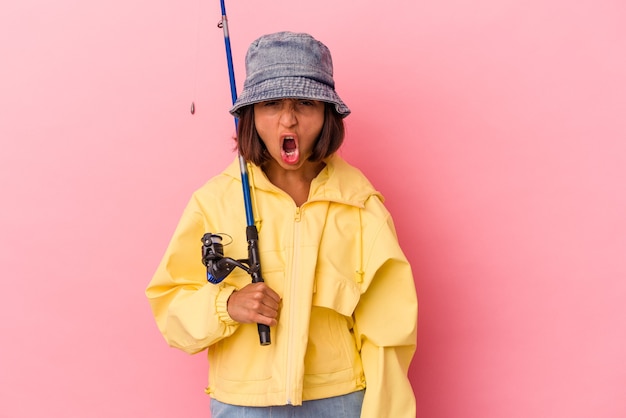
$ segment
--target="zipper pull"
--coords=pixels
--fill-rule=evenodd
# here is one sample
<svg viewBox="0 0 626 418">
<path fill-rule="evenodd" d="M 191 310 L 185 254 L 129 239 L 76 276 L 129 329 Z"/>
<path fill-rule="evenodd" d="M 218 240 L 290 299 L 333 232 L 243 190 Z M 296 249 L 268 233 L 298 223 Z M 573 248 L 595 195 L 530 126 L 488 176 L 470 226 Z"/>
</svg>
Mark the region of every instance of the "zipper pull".
<svg viewBox="0 0 626 418">
<path fill-rule="evenodd" d="M 294 221 L 296 222 L 300 222 L 301 218 L 301 211 L 300 207 L 296 207 L 296 210 L 294 216 Z"/>
</svg>

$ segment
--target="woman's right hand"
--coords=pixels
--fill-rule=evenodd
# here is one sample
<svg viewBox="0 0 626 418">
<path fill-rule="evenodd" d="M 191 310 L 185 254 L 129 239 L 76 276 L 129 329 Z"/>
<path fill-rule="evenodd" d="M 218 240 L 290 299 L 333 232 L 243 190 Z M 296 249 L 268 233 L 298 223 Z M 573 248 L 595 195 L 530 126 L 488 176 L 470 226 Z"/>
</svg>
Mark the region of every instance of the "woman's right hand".
<svg viewBox="0 0 626 418">
<path fill-rule="evenodd" d="M 234 320 L 240 323 L 254 323 L 275 326 L 277 322 L 278 313 L 281 300 L 280 296 L 263 282 L 258 282 L 249 284 L 243 288 L 232 293 L 227 302 L 227 310 L 230 317 Z"/>
</svg>

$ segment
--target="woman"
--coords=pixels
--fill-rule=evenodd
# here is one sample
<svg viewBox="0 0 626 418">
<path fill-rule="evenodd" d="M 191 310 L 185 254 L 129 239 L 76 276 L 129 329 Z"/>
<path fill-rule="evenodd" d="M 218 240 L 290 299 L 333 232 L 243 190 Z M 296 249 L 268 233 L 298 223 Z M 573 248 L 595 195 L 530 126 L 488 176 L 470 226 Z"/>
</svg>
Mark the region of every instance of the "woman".
<svg viewBox="0 0 626 418">
<path fill-rule="evenodd" d="M 247 258 L 244 209 L 238 161 L 195 192 L 183 214 L 166 253 L 146 292 L 158 325 L 169 344 L 192 354 L 208 348 L 209 384 L 206 391 L 211 397 L 212 418 L 227 417 L 415 417 L 415 400 L 407 374 L 416 344 L 417 301 L 411 269 L 399 245 L 392 221 L 381 196 L 361 173 L 336 154 L 344 139 L 343 119 L 351 112 L 335 92 L 331 54 L 326 46 L 306 33 L 279 32 L 261 37 L 251 44 L 246 57 L 246 79 L 243 90 L 230 113 L 240 118 L 237 139 L 238 150 L 248 163 L 259 238 L 263 282 L 251 283 L 247 272 L 237 268 L 219 284 L 207 283 L 205 269 L 200 260 L 200 239 L 207 232 L 228 234 L 233 243 L 224 246 L 225 255 L 233 259 Z M 267 324 L 271 330 L 272 345 L 259 345 L 256 324 Z"/>
</svg>

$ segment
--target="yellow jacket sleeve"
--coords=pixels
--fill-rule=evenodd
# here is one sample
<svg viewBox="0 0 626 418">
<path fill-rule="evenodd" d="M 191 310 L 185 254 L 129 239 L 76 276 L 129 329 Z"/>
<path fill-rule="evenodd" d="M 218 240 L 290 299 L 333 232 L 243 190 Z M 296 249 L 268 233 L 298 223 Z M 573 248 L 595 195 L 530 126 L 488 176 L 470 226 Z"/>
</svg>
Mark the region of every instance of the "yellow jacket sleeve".
<svg viewBox="0 0 626 418">
<path fill-rule="evenodd" d="M 170 346 L 178 348 L 191 354 L 201 351 L 220 339 L 230 335 L 236 330 L 238 323 L 232 320 L 226 311 L 226 303 L 235 288 L 223 282 L 218 285 L 208 283 L 206 277 L 206 269 L 201 261 L 201 239 L 206 229 L 196 200 L 192 198 L 181 218 L 162 260 L 146 290 L 147 296 L 159 329 Z"/>
<path fill-rule="evenodd" d="M 367 252 L 364 283 L 367 287 L 354 313 L 356 338 L 360 347 L 366 382 L 366 391 L 361 418 L 414 418 L 416 414 L 415 397 L 408 376 L 408 369 L 416 348 L 417 330 L 417 299 L 413 277 L 410 266 L 399 247 L 391 218 L 387 222 L 378 232 L 373 245 Z M 370 275 L 367 270 L 374 270 Z"/>
</svg>

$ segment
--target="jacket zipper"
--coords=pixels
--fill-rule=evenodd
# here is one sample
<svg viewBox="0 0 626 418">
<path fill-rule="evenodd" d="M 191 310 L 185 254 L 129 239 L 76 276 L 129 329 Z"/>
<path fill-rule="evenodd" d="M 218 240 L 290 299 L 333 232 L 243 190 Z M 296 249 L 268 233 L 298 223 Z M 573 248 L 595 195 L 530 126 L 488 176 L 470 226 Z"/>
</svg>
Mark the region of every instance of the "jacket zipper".
<svg viewBox="0 0 626 418">
<path fill-rule="evenodd" d="M 291 268 L 290 285 L 290 297 L 289 318 L 290 320 L 289 325 L 287 350 L 286 385 L 287 404 L 291 405 L 293 401 L 291 398 L 292 384 L 295 380 L 294 365 L 294 354 L 296 319 L 297 319 L 296 306 L 297 308 L 296 297 L 297 293 L 296 288 L 298 281 L 296 278 L 299 254 L 300 226 L 301 216 L 300 207 L 296 207 L 294 218 L 293 243 L 293 252 Z"/>
</svg>

